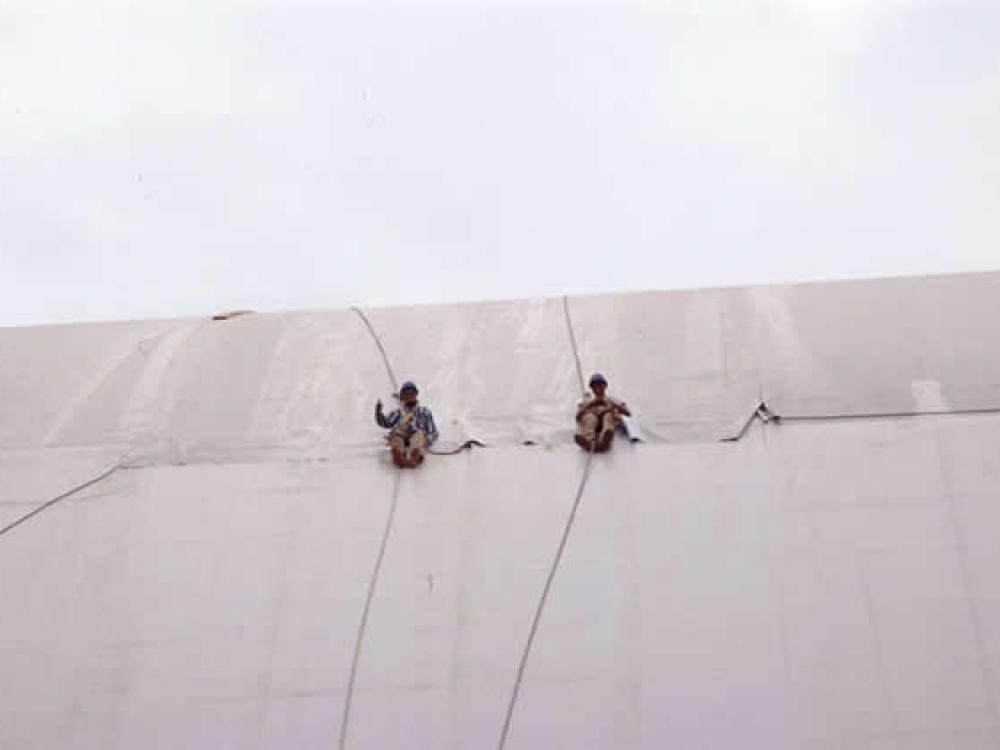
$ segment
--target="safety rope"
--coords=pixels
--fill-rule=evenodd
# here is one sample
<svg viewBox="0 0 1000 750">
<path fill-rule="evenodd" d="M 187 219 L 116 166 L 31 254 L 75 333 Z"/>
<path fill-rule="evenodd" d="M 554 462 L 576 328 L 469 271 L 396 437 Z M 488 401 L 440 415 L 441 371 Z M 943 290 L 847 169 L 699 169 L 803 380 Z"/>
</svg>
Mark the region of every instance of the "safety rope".
<svg viewBox="0 0 1000 750">
<path fill-rule="evenodd" d="M 754 422 L 759 420 L 765 423 L 772 421 L 777 421 L 777 417 L 768 408 L 765 402 L 761 402 L 744 422 L 738 432 L 733 435 L 721 438 L 719 442 L 738 442 L 745 436 Z"/>
<path fill-rule="evenodd" d="M 66 499 L 108 478 L 124 466 L 119 462 L 101 474 L 45 502 L 1 529 L 0 530 L 0 536 L 8 532 L 49 508 Z"/>
<path fill-rule="evenodd" d="M 581 394 L 585 393 L 586 389 L 584 377 L 576 339 L 570 313 L 568 296 L 564 294 L 562 299 L 563 303 L 564 316 L 575 362 L 575 366 Z"/>
<path fill-rule="evenodd" d="M 398 503 L 401 474 L 401 469 L 396 470 L 391 503 L 374 568 L 369 584 L 358 630 L 347 684 L 338 745 L 339 750 L 344 750 L 347 744 L 350 714 L 359 664 L 372 603 L 380 575 Z M 374 327 L 363 311 L 357 307 L 350 308 L 356 313 L 365 325 L 379 350 L 394 391 L 398 388 L 398 381 L 384 346 Z M 476 445 L 483 446 L 478 440 L 469 440 L 452 451 L 427 451 L 438 455 L 452 455 Z"/>
<path fill-rule="evenodd" d="M 392 384 L 392 388 L 396 391 L 399 382 L 392 367 L 385 348 L 376 330 L 364 312 L 357 306 L 349 308 L 355 312 L 366 326 L 381 355 L 389 378 Z M 469 439 L 454 449 L 446 451 L 438 450 L 428 447 L 425 453 L 441 456 L 448 456 L 457 454 L 465 450 L 471 450 L 472 446 L 485 447 L 483 443 L 475 439 Z M 405 424 L 416 412 L 407 414 L 401 410 L 401 416 Z"/>
<path fill-rule="evenodd" d="M 761 402 L 736 434 L 721 439 L 722 442 L 737 442 L 745 436 L 754 422 L 758 420 L 765 424 L 772 423 L 778 424 L 790 422 L 850 421 L 872 419 L 895 419 L 929 417 L 995 414 L 1000 414 L 1000 407 L 988 407 L 968 409 L 938 410 L 922 410 L 891 412 L 857 412 L 818 414 L 783 415 L 772 411 L 765 402 Z"/>
<path fill-rule="evenodd" d="M 773 421 L 779 422 L 802 421 L 836 421 L 866 419 L 888 419 L 939 416 L 993 414 L 1000 413 L 1000 407 L 986 407 L 982 408 L 943 410 L 922 410 L 895 412 L 843 413 L 807 415 L 784 415 L 772 414 Z"/>
<path fill-rule="evenodd" d="M 398 502 L 401 474 L 401 470 L 396 470 L 392 498 L 375 564 L 367 591 L 361 619 L 359 625 L 347 684 L 338 745 L 339 750 L 344 750 L 347 742 L 349 721 L 358 666 L 363 646 L 365 634 L 374 595 L 380 575 L 389 536 L 391 531 Z"/>
<path fill-rule="evenodd" d="M 445 451 L 434 450 L 433 448 L 428 448 L 426 452 L 433 455 L 444 456 L 454 455 L 468 449 L 469 451 L 473 446 L 486 447 L 483 443 L 475 439 L 471 439 L 466 441 L 459 446 L 451 450 Z"/>
<path fill-rule="evenodd" d="M 389 360 L 388 356 L 381 340 L 367 316 L 359 307 L 353 306 L 350 309 L 358 315 L 366 327 L 380 352 L 390 381 L 392 390 L 396 392 L 399 386 L 399 382 Z"/>
<path fill-rule="evenodd" d="M 541 595 L 534 613 L 527 640 L 521 657 L 498 745 L 498 750 L 503 750 L 507 740 L 520 689 L 528 660 L 537 632 L 542 614 L 565 549 L 589 476 L 594 454 L 593 445 L 587 458 L 581 479 L 555 555 L 546 578 Z"/>
<path fill-rule="evenodd" d="M 548 597 L 566 547 L 589 477 L 593 460 L 595 444 L 591 444 L 581 478 L 554 557 L 549 569 L 540 597 L 533 616 L 527 639 L 521 657 L 499 740 L 498 749 L 503 750 L 506 744 L 526 667 Z M 581 392 L 585 391 L 583 374 L 580 357 L 569 308 L 568 297 L 564 295 L 563 300 L 564 315 L 580 386 Z"/>
</svg>

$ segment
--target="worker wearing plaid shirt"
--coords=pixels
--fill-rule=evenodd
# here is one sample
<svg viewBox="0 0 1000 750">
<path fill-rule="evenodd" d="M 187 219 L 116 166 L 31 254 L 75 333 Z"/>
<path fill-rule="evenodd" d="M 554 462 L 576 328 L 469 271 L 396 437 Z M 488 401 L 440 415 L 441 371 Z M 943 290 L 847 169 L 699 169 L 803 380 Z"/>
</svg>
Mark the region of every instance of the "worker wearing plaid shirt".
<svg viewBox="0 0 1000 750">
<path fill-rule="evenodd" d="M 381 401 L 376 404 L 376 421 L 379 426 L 388 429 L 387 439 L 395 463 L 400 467 L 414 468 L 423 461 L 425 451 L 438 437 L 438 432 L 430 409 L 419 405 L 417 399 L 419 391 L 413 382 L 405 382 L 400 390 L 401 405 L 387 416 L 383 413 Z"/>
</svg>

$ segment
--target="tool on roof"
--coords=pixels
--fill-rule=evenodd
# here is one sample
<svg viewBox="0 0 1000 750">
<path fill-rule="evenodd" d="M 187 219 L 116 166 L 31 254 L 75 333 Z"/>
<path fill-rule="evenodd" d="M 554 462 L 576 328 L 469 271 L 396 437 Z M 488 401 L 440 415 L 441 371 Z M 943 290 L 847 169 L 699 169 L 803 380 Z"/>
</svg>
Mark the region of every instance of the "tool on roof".
<svg viewBox="0 0 1000 750">
<path fill-rule="evenodd" d="M 622 415 L 620 418 L 622 427 L 631 443 L 640 442 L 644 441 L 640 425 L 637 419 L 631 416 Z"/>
</svg>

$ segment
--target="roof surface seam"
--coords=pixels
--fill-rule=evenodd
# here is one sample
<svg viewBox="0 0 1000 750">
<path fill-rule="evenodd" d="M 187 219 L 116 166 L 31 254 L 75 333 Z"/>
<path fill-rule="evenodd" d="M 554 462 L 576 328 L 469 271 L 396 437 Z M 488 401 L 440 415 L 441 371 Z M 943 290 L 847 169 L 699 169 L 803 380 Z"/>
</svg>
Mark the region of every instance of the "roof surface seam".
<svg viewBox="0 0 1000 750">
<path fill-rule="evenodd" d="M 946 481 L 945 497 L 947 501 L 949 521 L 956 544 L 956 553 L 961 584 L 965 592 L 965 600 L 971 626 L 973 639 L 977 652 L 977 659 L 992 721 L 989 726 L 994 745 L 1000 749 L 1000 704 L 996 682 L 990 662 L 990 640 L 987 635 L 989 628 L 983 621 L 983 616 L 977 599 L 973 575 L 970 565 L 966 536 L 957 505 L 954 488 L 955 484 L 948 462 L 944 460 L 944 449 L 939 442 L 936 454 L 942 474 Z"/>
</svg>

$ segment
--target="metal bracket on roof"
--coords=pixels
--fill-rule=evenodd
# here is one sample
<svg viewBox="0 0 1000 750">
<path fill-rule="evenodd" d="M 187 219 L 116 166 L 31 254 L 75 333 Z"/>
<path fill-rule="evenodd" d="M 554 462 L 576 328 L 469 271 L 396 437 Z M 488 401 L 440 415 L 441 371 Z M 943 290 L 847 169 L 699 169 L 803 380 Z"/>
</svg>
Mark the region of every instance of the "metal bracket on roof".
<svg viewBox="0 0 1000 750">
<path fill-rule="evenodd" d="M 781 421 L 781 416 L 771 411 L 765 402 L 761 402 L 757 408 L 755 416 L 765 423 L 773 422 L 777 423 Z"/>
</svg>

